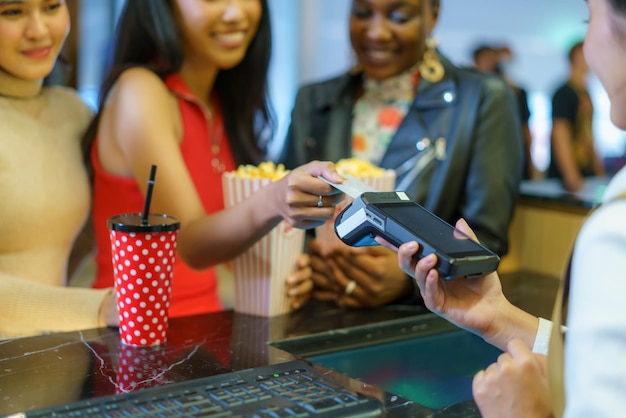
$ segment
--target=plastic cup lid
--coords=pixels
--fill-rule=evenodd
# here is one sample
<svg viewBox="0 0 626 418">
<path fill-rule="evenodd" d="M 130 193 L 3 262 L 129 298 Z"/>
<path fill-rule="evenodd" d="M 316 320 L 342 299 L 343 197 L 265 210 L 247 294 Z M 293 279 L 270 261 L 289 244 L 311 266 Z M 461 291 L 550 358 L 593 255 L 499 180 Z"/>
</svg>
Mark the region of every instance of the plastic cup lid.
<svg viewBox="0 0 626 418">
<path fill-rule="evenodd" d="M 142 233 L 157 232 L 166 232 L 178 230 L 180 227 L 180 222 L 177 218 L 164 214 L 149 214 L 147 220 L 148 220 L 147 224 L 142 224 L 142 213 L 128 213 L 114 216 L 108 219 L 107 225 L 109 229 L 122 232 L 138 232 Z"/>
</svg>

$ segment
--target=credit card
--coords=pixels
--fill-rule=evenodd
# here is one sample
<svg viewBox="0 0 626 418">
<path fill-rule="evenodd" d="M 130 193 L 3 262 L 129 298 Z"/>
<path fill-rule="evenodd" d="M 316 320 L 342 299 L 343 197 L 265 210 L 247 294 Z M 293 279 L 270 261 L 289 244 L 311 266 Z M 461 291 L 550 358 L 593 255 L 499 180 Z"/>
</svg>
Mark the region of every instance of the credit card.
<svg viewBox="0 0 626 418">
<path fill-rule="evenodd" d="M 355 198 L 366 192 L 377 192 L 377 190 L 353 176 L 347 175 L 343 176 L 345 179 L 343 183 L 334 183 L 327 179 L 322 176 L 317 177 L 349 196 Z"/>
</svg>

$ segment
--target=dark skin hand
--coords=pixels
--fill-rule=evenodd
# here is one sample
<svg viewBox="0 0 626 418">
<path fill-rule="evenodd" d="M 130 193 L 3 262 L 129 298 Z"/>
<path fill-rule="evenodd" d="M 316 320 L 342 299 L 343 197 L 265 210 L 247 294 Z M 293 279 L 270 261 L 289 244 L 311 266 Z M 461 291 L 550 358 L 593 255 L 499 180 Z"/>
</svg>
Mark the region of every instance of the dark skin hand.
<svg viewBox="0 0 626 418">
<path fill-rule="evenodd" d="M 310 256 L 307 254 L 302 254 L 298 259 L 296 263 L 296 269 L 286 278 L 286 290 L 287 294 L 290 298 L 290 305 L 291 309 L 296 310 L 306 303 L 310 298 L 313 290 L 313 283 L 310 279 L 312 273 Z"/>
<path fill-rule="evenodd" d="M 369 247 L 338 249 L 325 257 L 321 257 L 319 244 L 318 240 L 312 240 L 308 246 L 311 256 L 312 278 L 314 284 L 313 297 L 320 300 L 333 301 L 341 305 L 356 308 L 373 308 L 385 305 L 401 297 L 408 295 L 412 289 L 410 278 L 398 268 L 397 254 L 393 251 L 382 247 Z M 346 291 L 351 281 L 355 282 L 354 290 L 348 295 Z"/>
<path fill-rule="evenodd" d="M 331 266 L 321 254 L 320 242 L 315 239 L 309 242 L 307 246 L 310 255 L 311 271 L 311 278 L 313 282 L 313 289 L 312 296 L 318 300 L 327 301 L 337 301 L 344 290 L 340 285 L 333 280 L 333 270 Z"/>
</svg>

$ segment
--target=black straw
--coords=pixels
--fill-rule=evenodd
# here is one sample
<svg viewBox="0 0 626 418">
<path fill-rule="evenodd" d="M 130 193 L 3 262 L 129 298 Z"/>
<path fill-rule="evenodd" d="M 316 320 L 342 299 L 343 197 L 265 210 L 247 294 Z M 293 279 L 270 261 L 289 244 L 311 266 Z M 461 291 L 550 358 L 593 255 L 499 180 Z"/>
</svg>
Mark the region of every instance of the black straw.
<svg viewBox="0 0 626 418">
<path fill-rule="evenodd" d="M 148 185 L 144 207 L 141 222 L 142 225 L 148 225 L 148 218 L 153 189 L 155 181 L 156 172 L 157 166 L 152 164 L 150 174 L 148 181 Z"/>
</svg>

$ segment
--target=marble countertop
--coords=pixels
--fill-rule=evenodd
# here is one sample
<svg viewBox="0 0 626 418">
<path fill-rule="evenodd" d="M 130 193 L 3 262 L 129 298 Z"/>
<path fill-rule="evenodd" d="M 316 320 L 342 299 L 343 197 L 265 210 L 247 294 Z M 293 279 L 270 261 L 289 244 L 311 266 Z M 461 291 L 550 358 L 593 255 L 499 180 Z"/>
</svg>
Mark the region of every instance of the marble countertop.
<svg viewBox="0 0 626 418">
<path fill-rule="evenodd" d="M 328 351 L 329 345 L 336 345 L 333 349 L 398 341 L 413 341 L 419 343 L 422 336 L 465 333 L 419 306 L 389 306 L 374 310 L 349 310 L 326 304 L 311 302 L 299 311 L 273 318 L 264 318 L 227 311 L 205 315 L 171 319 L 166 344 L 158 347 L 136 348 L 121 345 L 117 328 L 104 328 L 0 341 L 0 416 L 87 399 L 178 382 L 307 357 L 312 354 Z M 464 377 L 462 384 L 466 393 L 462 401 L 436 408 L 431 408 L 386 391 L 363 380 L 356 380 L 313 363 L 314 367 L 332 375 L 335 379 L 353 389 L 380 400 L 388 417 L 470 417 L 479 415 L 471 396 L 471 378 L 476 370 Z M 530 289 L 537 290 L 533 280 L 516 277 L 505 287 L 516 300 L 535 299 L 536 293 L 523 293 Z M 120 367 L 130 362 L 145 366 L 146 374 L 131 385 L 121 379 Z M 438 391 L 446 393 L 447 388 L 440 387 Z M 548 293 L 553 293 L 555 287 L 551 286 Z M 479 354 L 484 349 L 478 346 Z M 450 362 L 459 361 L 453 357 Z"/>
</svg>

